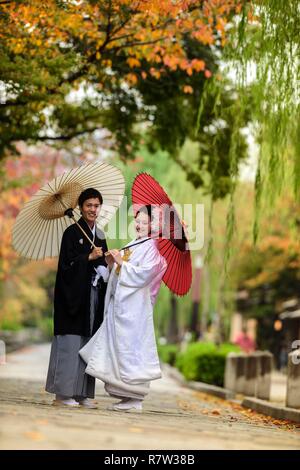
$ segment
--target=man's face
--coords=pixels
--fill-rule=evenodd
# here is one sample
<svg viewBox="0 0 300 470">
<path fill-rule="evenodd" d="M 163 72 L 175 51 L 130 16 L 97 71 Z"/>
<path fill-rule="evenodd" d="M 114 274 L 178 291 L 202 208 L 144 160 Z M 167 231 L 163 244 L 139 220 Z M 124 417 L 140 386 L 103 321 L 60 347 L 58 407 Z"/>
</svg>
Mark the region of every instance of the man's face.
<svg viewBox="0 0 300 470">
<path fill-rule="evenodd" d="M 99 199 L 97 198 L 91 198 L 86 200 L 85 200 L 82 207 L 81 208 L 81 212 L 83 217 L 90 225 L 94 224 L 98 216 L 101 209 L 101 205 Z"/>
</svg>

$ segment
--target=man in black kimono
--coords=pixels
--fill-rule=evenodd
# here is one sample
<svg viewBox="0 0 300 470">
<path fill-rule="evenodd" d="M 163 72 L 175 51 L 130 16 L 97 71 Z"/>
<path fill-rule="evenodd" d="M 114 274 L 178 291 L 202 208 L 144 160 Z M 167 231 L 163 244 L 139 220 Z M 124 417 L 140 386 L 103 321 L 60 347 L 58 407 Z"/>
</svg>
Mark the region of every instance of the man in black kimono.
<svg viewBox="0 0 300 470">
<path fill-rule="evenodd" d="M 107 246 L 104 234 L 97 228 L 96 223 L 103 201 L 100 192 L 90 187 L 82 192 L 78 201 L 82 217 L 77 221 L 97 247 L 93 248 L 76 223 L 70 226 L 64 231 L 61 246 L 54 295 L 54 336 L 52 344 L 46 387 L 46 391 L 56 394 L 55 405 L 96 407 L 90 399 L 94 398 L 95 386 L 95 379 L 85 373 L 86 365 L 79 356 L 78 352 L 101 325 L 103 318 L 104 301 L 108 274 L 107 264 L 103 255 L 107 250 Z"/>
</svg>

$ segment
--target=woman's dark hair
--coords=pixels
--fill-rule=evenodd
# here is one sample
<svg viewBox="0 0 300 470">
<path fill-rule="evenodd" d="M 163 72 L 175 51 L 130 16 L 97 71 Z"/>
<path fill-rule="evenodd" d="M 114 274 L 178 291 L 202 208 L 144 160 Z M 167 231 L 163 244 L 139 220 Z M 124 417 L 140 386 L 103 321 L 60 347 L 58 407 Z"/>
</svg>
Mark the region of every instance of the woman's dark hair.
<svg viewBox="0 0 300 470">
<path fill-rule="evenodd" d="M 84 202 L 89 199 L 94 198 L 98 198 L 101 205 L 103 204 L 103 199 L 101 193 L 97 190 L 93 188 L 88 188 L 81 193 L 78 199 L 78 203 L 79 207 L 82 207 Z"/>
<path fill-rule="evenodd" d="M 148 215 L 151 221 L 152 221 L 153 214 L 152 209 L 152 205 L 144 205 L 146 206 L 141 206 L 138 210 L 135 215 L 135 219 L 139 214 L 139 213 L 143 213 Z"/>
</svg>

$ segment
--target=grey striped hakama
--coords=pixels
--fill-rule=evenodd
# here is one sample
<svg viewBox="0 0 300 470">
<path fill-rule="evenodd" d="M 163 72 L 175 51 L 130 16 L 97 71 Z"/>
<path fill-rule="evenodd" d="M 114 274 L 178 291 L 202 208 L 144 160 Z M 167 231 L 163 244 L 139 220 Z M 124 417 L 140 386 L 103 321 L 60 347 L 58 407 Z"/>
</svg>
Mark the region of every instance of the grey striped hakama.
<svg viewBox="0 0 300 470">
<path fill-rule="evenodd" d="M 46 383 L 46 391 L 64 397 L 79 399 L 88 398 L 94 398 L 95 394 L 95 378 L 85 374 L 86 364 L 81 358 L 78 353 L 81 348 L 89 341 L 90 337 L 86 337 L 78 335 L 55 335 L 52 341 L 49 365 Z M 93 324 L 98 301 L 99 292 L 97 287 L 91 286 L 90 309 L 90 334 L 92 335 Z"/>
</svg>

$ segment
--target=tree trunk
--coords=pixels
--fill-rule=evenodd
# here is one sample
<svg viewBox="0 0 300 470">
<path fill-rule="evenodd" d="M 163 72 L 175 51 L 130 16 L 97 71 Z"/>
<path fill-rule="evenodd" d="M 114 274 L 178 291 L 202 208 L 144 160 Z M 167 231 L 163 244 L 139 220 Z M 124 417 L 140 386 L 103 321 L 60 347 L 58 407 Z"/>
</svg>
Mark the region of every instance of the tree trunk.
<svg viewBox="0 0 300 470">
<path fill-rule="evenodd" d="M 178 343 L 179 341 L 179 334 L 178 319 L 177 304 L 177 300 L 174 294 L 171 294 L 170 302 L 171 306 L 171 310 L 170 314 L 168 330 L 167 335 L 167 342 L 170 343 Z"/>
</svg>

